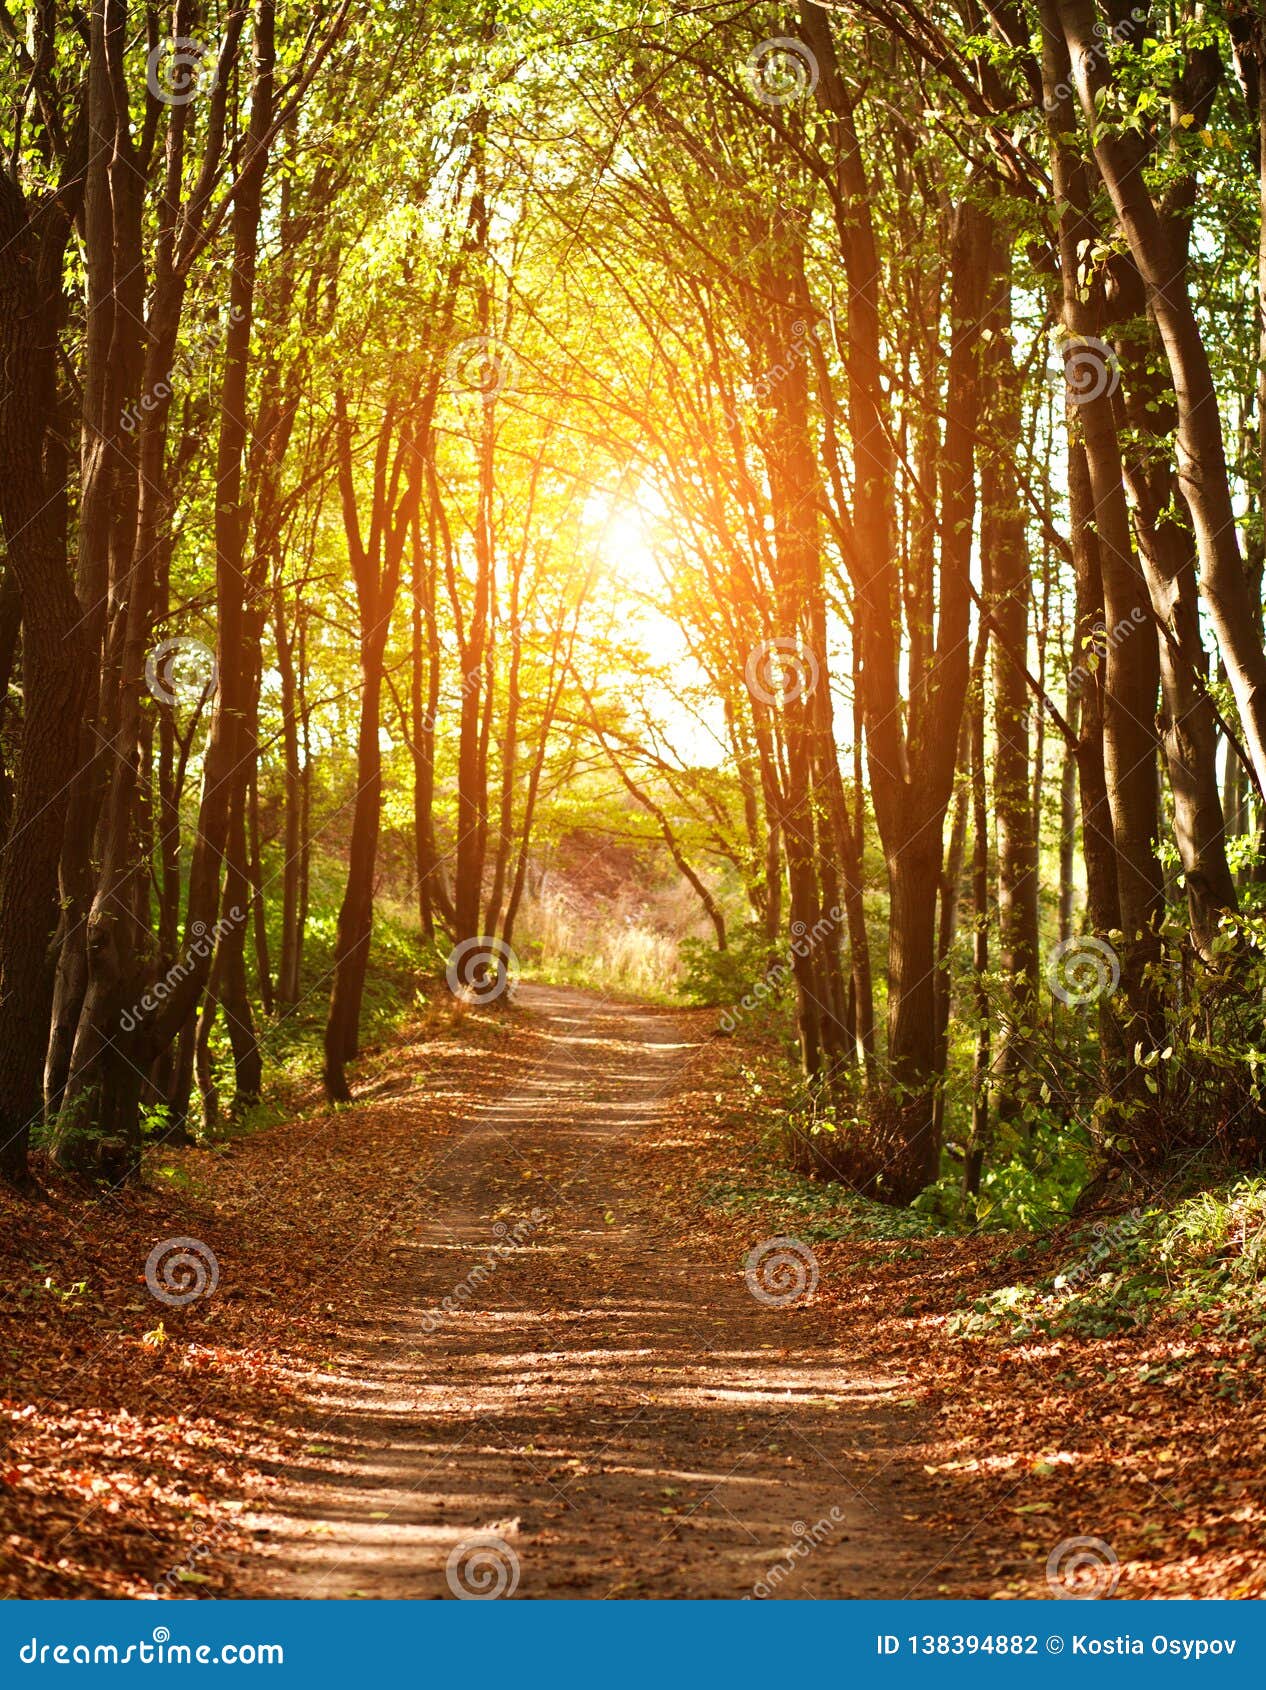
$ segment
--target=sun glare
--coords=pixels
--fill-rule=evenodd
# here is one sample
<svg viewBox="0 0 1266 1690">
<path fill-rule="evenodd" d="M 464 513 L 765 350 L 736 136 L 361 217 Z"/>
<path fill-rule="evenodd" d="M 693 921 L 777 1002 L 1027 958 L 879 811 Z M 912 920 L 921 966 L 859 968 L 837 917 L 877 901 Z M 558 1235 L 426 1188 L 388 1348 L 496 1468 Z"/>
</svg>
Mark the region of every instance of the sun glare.
<svg viewBox="0 0 1266 1690">
<path fill-rule="evenodd" d="M 601 541 L 603 561 L 626 581 L 641 583 L 656 578 L 658 574 L 657 558 L 641 514 L 636 508 L 624 507 L 616 510 L 607 522 Z"/>
</svg>

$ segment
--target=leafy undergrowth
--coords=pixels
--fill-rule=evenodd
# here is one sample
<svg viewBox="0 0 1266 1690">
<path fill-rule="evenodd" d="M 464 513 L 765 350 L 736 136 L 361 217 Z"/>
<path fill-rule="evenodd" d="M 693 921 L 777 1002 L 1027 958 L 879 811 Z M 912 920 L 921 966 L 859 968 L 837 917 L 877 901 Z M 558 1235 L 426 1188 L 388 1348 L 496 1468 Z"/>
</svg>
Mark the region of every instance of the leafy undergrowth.
<svg viewBox="0 0 1266 1690">
<path fill-rule="evenodd" d="M 1147 1327 L 1160 1315 L 1189 1317 L 1191 1334 L 1199 1339 L 1206 1330 L 1266 1341 L 1266 1180 L 1248 1176 L 1161 1206 L 1140 1206 L 1078 1228 L 1066 1238 L 1064 1264 L 1035 1284 L 1029 1280 L 989 1292 L 954 1323 L 964 1337 L 1001 1333 L 1015 1341 L 1060 1334 L 1097 1338 Z"/>
<path fill-rule="evenodd" d="M 681 1197 L 684 1223 L 717 1227 L 740 1265 L 752 1245 L 771 1236 L 792 1235 L 811 1245 L 820 1275 L 812 1305 L 831 1311 L 845 1349 L 897 1379 L 925 1410 L 923 1440 L 908 1451 L 937 1498 L 926 1525 L 952 1547 L 917 1595 L 1049 1596 L 1047 1558 L 1068 1537 L 1101 1538 L 1119 1562 L 1120 1597 L 1266 1596 L 1266 1512 L 1263 1288 L 1266 1182 L 1244 1179 L 1211 1192 L 1094 1216 L 1044 1234 L 938 1231 L 925 1216 L 875 1214 L 876 1205 L 780 1172 L 776 1145 L 750 1107 L 754 1075 L 767 1101 L 778 1093 L 778 1061 L 753 1045 L 730 1051 L 714 1124 L 696 1146 L 694 1198 Z"/>
<path fill-rule="evenodd" d="M 319 1071 L 336 944 L 337 922 L 346 873 L 345 864 L 321 852 L 313 852 L 309 910 L 304 932 L 303 983 L 297 1004 L 281 1008 L 271 1019 L 260 1014 L 256 1026 L 266 1075 L 279 1078 L 281 1099 L 288 1102 L 288 1090 Z M 443 977 L 447 951 L 422 939 L 416 913 L 381 895 L 376 899 L 374 925 L 361 1014 L 362 1043 L 371 1046 L 394 1036 L 429 1003 L 443 1003 L 447 997 Z M 226 1093 L 231 1093 L 232 1055 L 222 1015 L 212 1035 L 212 1053 Z M 271 956 L 280 955 L 280 900 L 267 901 Z M 261 1110 L 251 1124 L 278 1118 L 277 1110 Z M 276 865 L 270 871 L 275 880 L 281 871 Z"/>
<path fill-rule="evenodd" d="M 420 1181 L 428 1154 L 462 1129 L 466 1113 L 507 1071 L 514 1016 L 462 1013 L 448 1006 L 430 1012 L 388 1053 L 370 1054 L 358 1067 L 359 1102 L 330 1111 L 313 1092 L 282 1125 L 211 1147 L 152 1153 L 140 1188 L 109 1191 L 67 1181 L 40 1164 L 35 1199 L 0 1191 L 0 1596 L 145 1597 L 160 1584 L 176 1595 L 223 1595 L 232 1560 L 258 1531 L 251 1512 L 266 1496 L 279 1466 L 299 1456 L 302 1433 L 292 1408 L 298 1374 L 336 1366 L 343 1332 L 374 1312 L 397 1237 L 413 1231 L 428 1201 Z M 216 1293 L 186 1305 L 163 1303 L 146 1284 L 146 1258 L 160 1242 L 198 1243 L 189 1272 L 218 1273 Z M 170 1251 L 150 1277 L 167 1290 L 185 1288 Z"/>
<path fill-rule="evenodd" d="M 933 1218 L 916 1210 L 895 1208 L 869 1200 L 832 1183 L 811 1180 L 772 1166 L 766 1171 L 757 1190 L 743 1180 L 728 1176 L 713 1183 L 707 1194 L 707 1201 L 731 1216 L 765 1220 L 810 1243 L 827 1240 L 854 1239 L 900 1240 L 929 1236 L 941 1230 Z"/>
</svg>

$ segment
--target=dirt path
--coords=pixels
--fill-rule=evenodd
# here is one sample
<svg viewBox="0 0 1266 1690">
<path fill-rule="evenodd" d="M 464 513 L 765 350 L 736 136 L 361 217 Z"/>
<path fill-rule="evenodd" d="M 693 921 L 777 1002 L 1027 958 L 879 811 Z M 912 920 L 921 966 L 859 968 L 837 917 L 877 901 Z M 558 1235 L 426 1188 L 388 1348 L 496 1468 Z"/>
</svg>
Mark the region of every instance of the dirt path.
<svg viewBox="0 0 1266 1690">
<path fill-rule="evenodd" d="M 850 1362 L 809 1296 L 768 1304 L 748 1289 L 741 1260 L 718 1258 L 662 1221 L 646 1152 L 673 1127 L 667 1105 L 697 1050 L 698 1025 L 666 1011 L 608 1005 L 582 993 L 524 986 L 519 1001 L 547 1054 L 421 1166 L 436 1223 L 394 1257 L 396 1300 L 354 1341 L 336 1373 L 311 1378 L 303 1411 L 311 1430 L 312 1466 L 286 1472 L 258 1526 L 265 1548 L 237 1569 L 235 1596 L 447 1598 L 459 1593 L 554 1597 L 896 1596 L 932 1593 L 928 1580 L 949 1544 L 930 1543 L 903 1514 L 914 1481 L 901 1453 L 916 1429 L 899 1380 L 868 1377 Z M 771 1261 L 766 1295 L 787 1290 Z"/>
</svg>

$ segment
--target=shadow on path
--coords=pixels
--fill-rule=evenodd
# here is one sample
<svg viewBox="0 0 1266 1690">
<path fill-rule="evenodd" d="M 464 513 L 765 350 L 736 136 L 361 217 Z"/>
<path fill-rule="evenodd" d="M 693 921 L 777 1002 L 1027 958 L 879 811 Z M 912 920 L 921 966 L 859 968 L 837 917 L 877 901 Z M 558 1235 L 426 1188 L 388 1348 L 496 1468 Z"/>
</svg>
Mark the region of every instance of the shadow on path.
<svg viewBox="0 0 1266 1690">
<path fill-rule="evenodd" d="M 739 1260 L 710 1258 L 708 1244 L 675 1235 L 660 1218 L 645 1149 L 675 1127 L 670 1099 L 699 1044 L 673 1012 L 609 1004 L 580 992 L 524 985 L 518 1001 L 548 1054 L 441 1147 L 419 1172 L 436 1219 L 411 1246 L 393 1252 L 395 1297 L 336 1374 L 310 1376 L 303 1411 L 312 1428 L 312 1467 L 284 1472 L 270 1513 L 255 1515 L 268 1545 L 237 1569 L 234 1596 L 425 1598 L 512 1593 L 520 1597 L 836 1597 L 926 1595 L 941 1553 L 903 1515 L 903 1491 L 914 1483 L 901 1453 L 917 1428 L 899 1399 L 901 1382 L 858 1373 L 808 1298 L 770 1307 L 749 1292 Z"/>
</svg>

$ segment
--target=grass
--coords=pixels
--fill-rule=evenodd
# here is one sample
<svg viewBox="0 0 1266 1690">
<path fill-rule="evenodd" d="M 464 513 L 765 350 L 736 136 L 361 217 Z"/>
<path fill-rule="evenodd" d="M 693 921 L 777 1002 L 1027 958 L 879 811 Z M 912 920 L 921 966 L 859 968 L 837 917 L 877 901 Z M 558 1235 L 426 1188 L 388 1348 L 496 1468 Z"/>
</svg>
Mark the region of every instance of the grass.
<svg viewBox="0 0 1266 1690">
<path fill-rule="evenodd" d="M 677 931 L 692 913 L 674 897 L 647 905 L 583 913 L 561 897 L 545 895 L 525 902 L 514 943 L 525 977 L 662 1003 L 676 1002 L 679 960 Z M 267 1019 L 258 1008 L 258 982 L 252 977 L 257 1033 L 264 1058 L 266 1098 L 231 1128 L 222 1122 L 217 1134 L 251 1131 L 279 1119 L 296 1093 L 319 1077 L 339 914 L 347 869 L 339 859 L 314 852 L 312 860 L 299 1001 Z M 374 925 L 361 1014 L 361 1049 L 370 1050 L 395 1036 L 407 1022 L 432 1006 L 450 1003 L 444 976 L 447 946 L 429 944 L 423 939 L 415 903 L 380 890 L 375 901 Z M 222 1017 L 211 1036 L 212 1059 L 224 1099 L 232 1093 L 232 1058 Z M 269 949 L 275 970 L 281 943 L 279 900 L 269 900 L 266 909 Z M 247 936 L 248 968 L 255 970 L 254 940 Z"/>
<path fill-rule="evenodd" d="M 578 986 L 663 1004 L 675 1002 L 680 971 L 679 938 L 671 922 L 660 919 L 672 912 L 644 911 L 632 907 L 593 914 L 583 912 L 561 897 L 545 894 L 526 903 L 514 943 L 525 974 L 549 983 Z"/>
<path fill-rule="evenodd" d="M 958 1336 L 1019 1343 L 1063 1335 L 1093 1338 L 1140 1331 L 1157 1319 L 1176 1316 L 1189 1323 L 1191 1333 L 1228 1335 L 1246 1324 L 1266 1337 L 1266 1177 L 1229 1174 L 1224 1164 L 1184 1165 L 1180 1179 L 1142 1193 L 1131 1208 L 1127 1181 L 1118 1183 L 1117 1212 L 1074 1220 L 1074 1202 L 1089 1173 L 1089 1146 L 1077 1133 L 1044 1120 L 1036 1142 L 1017 1146 L 988 1171 L 978 1198 L 963 1200 L 961 1169 L 947 1153 L 944 1176 L 904 1210 L 862 1198 L 843 1185 L 798 1176 L 781 1165 L 781 1128 L 798 1085 L 790 1070 L 768 1052 L 762 1072 L 744 1071 L 749 1090 L 744 1122 L 757 1130 L 734 1175 L 718 1179 L 701 1194 L 705 1204 L 727 1214 L 752 1218 L 770 1235 L 795 1236 L 808 1244 L 834 1240 L 900 1244 L 903 1258 L 922 1254 L 917 1241 L 951 1240 L 987 1233 L 1003 1238 L 1005 1253 L 995 1263 L 1018 1280 L 990 1290 L 954 1316 L 951 1330 Z"/>
<path fill-rule="evenodd" d="M 730 1215 L 757 1215 L 772 1231 L 798 1237 L 807 1243 L 844 1239 L 903 1240 L 932 1236 L 944 1230 L 934 1218 L 910 1209 L 899 1209 L 866 1199 L 837 1184 L 810 1180 L 792 1173 L 771 1169 L 762 1171 L 758 1183 L 729 1179 L 716 1182 L 704 1193 L 704 1203 Z"/>
<path fill-rule="evenodd" d="M 1248 1175 L 1181 1197 L 1168 1204 L 1144 1204 L 1113 1217 L 1082 1226 L 1070 1235 L 1060 1267 L 1035 1283 L 1005 1286 L 978 1300 L 956 1323 L 956 1331 L 963 1336 L 994 1334 L 1013 1341 L 1060 1335 L 1099 1337 L 1146 1327 L 1159 1315 L 1189 1318 L 1197 1335 L 1207 1329 L 1226 1330 L 1245 1324 L 1266 1325 L 1266 1178 Z"/>
</svg>

